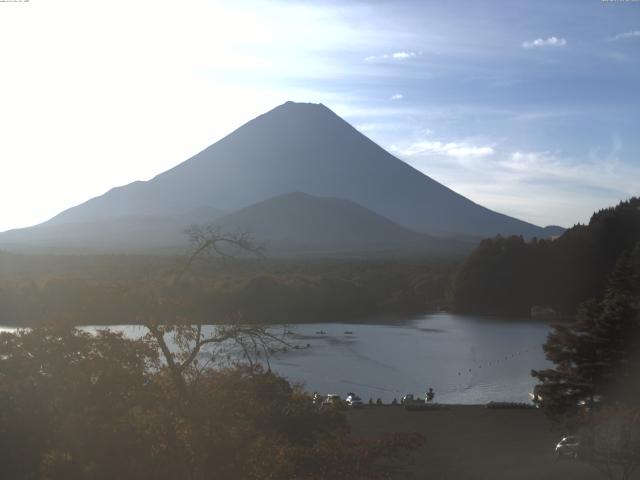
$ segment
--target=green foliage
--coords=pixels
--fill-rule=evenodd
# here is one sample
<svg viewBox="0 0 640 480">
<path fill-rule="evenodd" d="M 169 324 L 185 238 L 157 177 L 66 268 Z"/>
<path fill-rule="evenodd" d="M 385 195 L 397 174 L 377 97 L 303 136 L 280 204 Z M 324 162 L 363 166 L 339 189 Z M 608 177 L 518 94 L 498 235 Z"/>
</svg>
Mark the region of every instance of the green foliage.
<svg viewBox="0 0 640 480">
<path fill-rule="evenodd" d="M 462 310 L 472 310 L 478 313 L 524 313 L 527 306 L 533 304 L 543 272 L 541 268 L 542 264 L 539 260 L 547 246 L 546 242 L 537 240 L 528 245 L 521 236 L 504 238 L 499 236 L 494 239 L 483 240 L 464 265 L 456 277 L 454 298 L 456 307 Z"/>
<path fill-rule="evenodd" d="M 98 469 L 103 473 L 92 478 L 122 478 L 117 470 L 131 460 L 130 453 L 135 451 L 142 461 L 152 453 L 139 445 L 145 435 L 144 426 L 137 418 L 145 404 L 149 404 L 158 393 L 151 388 L 148 382 L 148 370 L 158 361 L 155 351 L 142 344 L 123 339 L 120 334 L 101 332 L 95 337 L 74 330 L 62 329 L 47 329 L 0 334 L 0 454 L 2 458 L 3 472 L 9 478 L 83 478 Z"/>
<path fill-rule="evenodd" d="M 138 479 L 273 479 L 302 478 L 370 479 L 385 478 L 398 455 L 420 444 L 420 439 L 413 435 L 398 435 L 372 440 L 356 440 L 350 437 L 342 414 L 332 410 L 319 410 L 305 393 L 291 386 L 283 379 L 258 367 L 242 366 L 220 370 L 200 369 L 198 375 L 186 376 L 188 396 L 178 389 L 166 365 L 159 361 L 156 344 L 145 339 L 131 340 L 109 331 L 101 331 L 94 336 L 74 329 L 57 326 L 0 334 L 0 461 L 3 478 L 60 480 L 133 478 Z"/>
<path fill-rule="evenodd" d="M 570 315 L 574 314 L 581 303 L 600 294 L 604 288 L 606 280 L 620 254 L 632 248 L 640 239 L 640 198 L 633 198 L 614 207 L 602 210 L 593 215 L 588 226 L 578 225 L 568 230 L 560 237 L 554 240 L 533 240 L 527 243 L 520 237 L 485 239 L 461 267 L 454 284 L 454 307 L 460 311 L 490 314 L 513 314 L 528 315 L 533 306 L 551 307 L 557 311 Z"/>
<path fill-rule="evenodd" d="M 184 265 L 184 258 L 128 256 L 80 257 L 45 257 L 17 256 L 0 254 L 0 324 L 30 326 L 44 323 L 53 318 L 66 318 L 76 324 L 81 324 L 89 317 L 94 324 L 142 324 L 145 318 L 154 318 L 161 322 L 171 322 L 180 317 L 190 318 L 194 322 L 215 323 L 240 314 L 247 322 L 284 323 L 343 320 L 379 313 L 420 313 L 446 304 L 453 263 L 420 261 L 328 261 L 198 260 L 177 285 L 168 280 Z"/>
<path fill-rule="evenodd" d="M 545 409 L 553 416 L 575 416 L 585 407 L 606 403 L 640 405 L 640 386 L 637 380 L 640 376 L 640 241 L 632 251 L 623 253 L 616 264 L 602 299 L 584 303 L 574 324 L 554 327 L 544 347 L 548 359 L 554 362 L 556 368 L 532 372 L 541 382 L 540 393 L 544 401 Z"/>
</svg>

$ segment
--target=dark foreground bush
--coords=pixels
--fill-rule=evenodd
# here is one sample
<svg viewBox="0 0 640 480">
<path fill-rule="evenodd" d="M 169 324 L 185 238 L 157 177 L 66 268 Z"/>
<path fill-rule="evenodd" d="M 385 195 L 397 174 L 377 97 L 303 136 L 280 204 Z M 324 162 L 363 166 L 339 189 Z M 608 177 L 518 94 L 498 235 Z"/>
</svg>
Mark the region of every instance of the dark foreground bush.
<svg viewBox="0 0 640 480">
<path fill-rule="evenodd" d="M 403 455 L 421 443 L 416 435 L 393 435 L 373 440 L 357 440 L 350 437 L 343 414 L 331 410 L 319 411 L 304 392 L 292 387 L 286 380 L 257 366 L 238 366 L 219 370 L 189 366 L 191 372 L 185 376 L 186 391 L 179 388 L 169 371 L 159 360 L 157 346 L 147 340 L 130 340 L 117 333 L 103 331 L 94 336 L 75 329 L 45 328 L 0 334 L 0 462 L 3 479 L 194 479 L 367 479 L 386 478 Z"/>
</svg>

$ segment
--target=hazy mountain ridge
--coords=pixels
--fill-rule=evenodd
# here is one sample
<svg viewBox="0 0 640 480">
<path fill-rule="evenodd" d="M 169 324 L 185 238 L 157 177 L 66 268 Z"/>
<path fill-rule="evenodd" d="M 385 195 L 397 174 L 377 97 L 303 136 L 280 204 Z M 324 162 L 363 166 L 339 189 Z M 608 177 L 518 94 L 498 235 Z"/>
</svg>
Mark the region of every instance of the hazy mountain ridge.
<svg viewBox="0 0 640 480">
<path fill-rule="evenodd" d="M 415 243 L 422 242 L 429 239 L 429 237 L 407 229 L 351 201 L 335 198 L 317 197 L 300 192 L 293 192 L 274 197 L 242 209 L 219 219 L 217 223 L 226 228 L 237 228 L 252 232 L 256 237 L 274 241 L 286 241 L 299 243 L 336 244 L 343 243 L 347 244 Z"/>
<path fill-rule="evenodd" d="M 43 224 L 35 227 L 10 231 L 0 235 L 0 245 L 11 250 L 56 253 L 182 253 L 189 246 L 188 237 L 184 230 L 193 223 L 212 223 L 230 232 L 247 231 L 259 242 L 267 244 L 270 255 L 299 256 L 303 255 L 325 256 L 333 254 L 352 256 L 387 255 L 397 253 L 425 255 L 456 255 L 470 252 L 476 242 L 472 239 L 456 240 L 433 237 L 410 230 L 351 201 L 335 198 L 316 197 L 300 192 L 294 192 L 267 199 L 233 213 L 202 221 L 204 216 L 187 215 L 171 217 L 139 216 L 105 217 L 85 222 Z M 203 214 L 212 211 L 203 208 Z"/>
<path fill-rule="evenodd" d="M 0 247 L 13 251 L 33 251 L 53 253 L 146 253 L 173 253 L 184 250 L 189 242 L 183 230 L 191 224 L 213 223 L 225 213 L 210 206 L 201 206 L 181 214 L 167 215 L 134 215 L 97 217 L 90 220 L 65 223 L 48 222 L 32 227 L 11 230 L 0 234 Z"/>
<path fill-rule="evenodd" d="M 293 192 L 265 200 L 218 219 L 217 224 L 228 230 L 236 230 L 249 231 L 258 239 L 266 241 L 274 248 L 294 252 L 303 250 L 321 252 L 358 251 L 411 251 L 418 254 L 445 254 L 466 253 L 470 251 L 475 242 L 446 240 L 419 233 L 406 228 L 354 202 L 338 198 L 317 197 L 300 192 Z"/>
</svg>

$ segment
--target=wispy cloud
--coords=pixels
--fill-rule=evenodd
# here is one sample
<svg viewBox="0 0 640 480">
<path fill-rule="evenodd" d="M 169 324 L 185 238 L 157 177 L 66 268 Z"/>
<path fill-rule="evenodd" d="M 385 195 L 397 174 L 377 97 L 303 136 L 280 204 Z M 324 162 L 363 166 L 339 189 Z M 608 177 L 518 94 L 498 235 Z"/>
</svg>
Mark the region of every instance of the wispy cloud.
<svg viewBox="0 0 640 480">
<path fill-rule="evenodd" d="M 392 60 L 401 61 L 406 60 L 417 57 L 419 54 L 418 52 L 410 51 L 400 51 L 392 53 L 386 53 L 381 55 L 377 55 L 369 56 L 364 59 L 365 62 L 370 62 L 382 60 Z"/>
<path fill-rule="evenodd" d="M 608 38 L 608 41 L 616 41 L 624 39 L 636 38 L 640 38 L 640 30 L 632 30 L 634 31 L 629 31 L 621 33 L 618 34 L 612 37 Z"/>
<path fill-rule="evenodd" d="M 614 138 L 609 151 L 595 151 L 586 159 L 571 158 L 558 151 L 496 150 L 492 147 L 473 147 L 465 145 L 469 152 L 456 149 L 460 144 L 443 144 L 439 142 L 420 142 L 403 149 L 389 147 L 391 151 L 419 170 L 473 200 L 502 212 L 540 224 L 554 223 L 569 226 L 579 221 L 587 221 L 591 212 L 633 195 L 637 195 L 637 179 L 640 175 L 640 168 L 621 161 L 619 157 L 622 145 L 618 138 Z M 492 148 L 492 155 L 454 155 L 454 153 L 481 153 L 483 148 Z M 585 212 L 578 215 L 581 204 Z"/>
<path fill-rule="evenodd" d="M 454 168 L 467 170 L 475 176 L 479 182 L 498 181 L 504 188 L 508 185 L 541 184 L 552 188 L 559 183 L 571 187 L 595 190 L 607 190 L 620 192 L 626 195 L 637 194 L 637 179 L 640 174 L 640 168 L 622 163 L 619 158 L 619 153 L 622 147 L 619 139 L 615 138 L 609 151 L 592 152 L 588 160 L 583 159 L 579 160 L 568 157 L 557 151 L 535 151 L 517 150 L 509 152 L 494 152 L 492 147 L 477 147 L 471 152 L 481 153 L 483 148 L 491 148 L 491 155 L 467 155 L 464 163 L 459 164 Z M 441 146 L 439 153 L 455 152 L 453 148 L 446 149 Z M 466 176 L 462 171 L 458 171 L 459 176 Z M 450 153 L 449 156 L 459 157 Z"/>
<path fill-rule="evenodd" d="M 564 47 L 567 45 L 567 41 L 565 38 L 553 36 L 545 39 L 539 38 L 529 41 L 524 41 L 521 46 L 526 49 L 540 48 L 549 47 Z"/>
<path fill-rule="evenodd" d="M 587 189 L 615 191 L 630 196 L 637 193 L 637 184 L 635 180 L 640 174 L 640 169 L 634 166 L 624 164 L 618 159 L 619 144 L 614 142 L 612 150 L 606 154 L 595 155 L 588 161 L 577 161 L 573 159 L 563 157 L 559 153 L 546 151 L 538 152 L 515 151 L 506 158 L 500 160 L 499 165 L 505 173 L 524 181 L 542 180 L 548 182 L 559 182 Z"/>
<path fill-rule="evenodd" d="M 402 149 L 392 146 L 390 149 L 394 152 L 406 157 L 410 157 L 418 155 L 442 155 L 459 158 L 473 158 L 484 157 L 494 154 L 494 149 L 490 146 L 479 146 L 469 145 L 464 143 L 432 141 L 420 141 L 412 144 L 407 147 Z"/>
<path fill-rule="evenodd" d="M 403 94 L 399 93 L 395 93 L 397 94 L 393 94 L 390 98 L 390 100 L 402 100 L 404 98 Z"/>
<path fill-rule="evenodd" d="M 635 63 L 635 59 L 633 56 L 626 53 L 615 51 L 605 53 L 604 58 L 618 63 L 625 64 L 630 64 Z"/>
</svg>

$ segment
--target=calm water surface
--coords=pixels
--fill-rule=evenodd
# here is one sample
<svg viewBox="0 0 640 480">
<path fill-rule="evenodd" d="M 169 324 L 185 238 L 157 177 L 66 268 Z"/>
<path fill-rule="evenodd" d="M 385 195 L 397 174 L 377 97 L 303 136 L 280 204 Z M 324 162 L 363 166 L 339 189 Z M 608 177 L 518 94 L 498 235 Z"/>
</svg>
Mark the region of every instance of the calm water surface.
<svg viewBox="0 0 640 480">
<path fill-rule="evenodd" d="M 535 382 L 530 374 L 531 370 L 550 366 L 541 348 L 550 329 L 548 323 L 525 320 L 514 320 L 446 314 L 434 314 L 394 323 L 354 324 L 337 324 L 331 323 L 296 325 L 292 337 L 302 343 L 311 343 L 311 348 L 277 355 L 271 362 L 273 368 L 291 381 L 304 381 L 308 390 L 345 395 L 349 391 L 357 392 L 364 400 L 380 398 L 385 402 L 408 393 L 423 395 L 428 387 L 433 387 L 438 403 L 484 403 L 490 401 L 529 401 L 529 394 Z M 327 334 L 315 334 L 323 330 Z"/>
<path fill-rule="evenodd" d="M 348 392 L 354 391 L 365 400 L 381 398 L 386 403 L 408 392 L 423 396 L 428 387 L 433 387 L 438 403 L 485 403 L 489 401 L 529 401 L 529 394 L 535 382 L 530 375 L 530 370 L 544 368 L 550 365 L 546 360 L 542 348 L 549 330 L 549 323 L 528 320 L 467 316 L 439 313 L 413 318 L 352 323 L 328 323 L 298 324 L 290 326 L 289 342 L 311 347 L 276 354 L 269 360 L 273 369 L 291 381 L 304 383 L 307 390 L 344 395 Z M 113 329 L 123 330 L 133 337 L 145 334 L 146 328 L 134 326 L 120 326 Z"/>
</svg>

